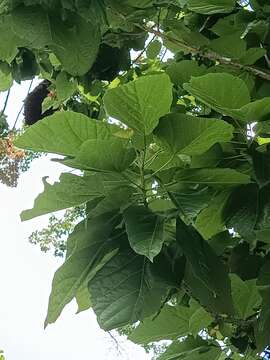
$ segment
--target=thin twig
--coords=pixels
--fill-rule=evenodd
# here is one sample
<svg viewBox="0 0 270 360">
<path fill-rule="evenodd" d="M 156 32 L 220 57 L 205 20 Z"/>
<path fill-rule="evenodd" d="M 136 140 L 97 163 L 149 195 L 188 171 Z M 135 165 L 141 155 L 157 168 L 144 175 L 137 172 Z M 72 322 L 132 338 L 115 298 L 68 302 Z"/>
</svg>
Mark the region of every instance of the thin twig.
<svg viewBox="0 0 270 360">
<path fill-rule="evenodd" d="M 4 105 L 2 110 L 0 114 L 0 117 L 3 115 L 6 109 L 8 102 L 11 90 L 9 89 L 7 93 Z"/>
<path fill-rule="evenodd" d="M 136 63 L 142 56 L 147 50 L 150 44 L 155 40 L 156 36 L 153 36 L 151 40 L 148 43 L 139 54 L 132 62 L 132 65 Z"/>
</svg>

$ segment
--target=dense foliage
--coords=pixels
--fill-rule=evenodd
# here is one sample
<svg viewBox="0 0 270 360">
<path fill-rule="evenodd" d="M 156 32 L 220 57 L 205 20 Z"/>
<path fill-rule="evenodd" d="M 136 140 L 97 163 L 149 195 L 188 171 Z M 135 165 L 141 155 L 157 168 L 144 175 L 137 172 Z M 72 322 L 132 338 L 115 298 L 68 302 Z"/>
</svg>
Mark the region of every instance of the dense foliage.
<svg viewBox="0 0 270 360">
<path fill-rule="evenodd" d="M 157 359 L 241 359 L 255 359 L 270 343 L 270 256 L 270 100 L 268 96 L 270 87 L 270 30 L 269 26 L 270 8 L 267 0 L 250 0 L 249 4 L 232 0 L 53 0 L 0 1 L 0 25 L 1 31 L 0 54 L 0 90 L 7 90 L 14 82 L 32 78 L 37 75 L 50 81 L 54 96 L 47 97 L 43 102 L 43 112 L 52 107 L 57 111 L 29 128 L 14 142 L 18 148 L 61 155 L 58 161 L 78 171 L 63 173 L 58 182 L 51 185 L 44 179 L 44 192 L 37 197 L 33 208 L 22 212 L 22 221 L 63 209 L 86 204 L 85 218 L 76 226 L 67 241 L 66 260 L 55 274 L 45 325 L 55 322 L 66 304 L 76 297 L 80 311 L 92 307 L 102 328 L 108 331 L 133 324 L 129 338 L 138 345 L 167 340 L 167 347 Z"/>
</svg>

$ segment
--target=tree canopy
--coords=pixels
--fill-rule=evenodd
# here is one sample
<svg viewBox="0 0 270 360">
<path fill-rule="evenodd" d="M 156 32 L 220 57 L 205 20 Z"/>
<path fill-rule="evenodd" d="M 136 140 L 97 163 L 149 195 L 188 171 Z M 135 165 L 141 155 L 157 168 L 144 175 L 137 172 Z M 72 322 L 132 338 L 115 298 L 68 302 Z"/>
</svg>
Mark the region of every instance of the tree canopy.
<svg viewBox="0 0 270 360">
<path fill-rule="evenodd" d="M 85 206 L 83 217 L 67 238 L 65 261 L 54 275 L 45 326 L 57 320 L 66 304 L 76 297 L 79 312 L 92 308 L 102 329 L 108 331 L 132 325 L 128 338 L 137 344 L 146 345 L 166 339 L 165 350 L 157 356 L 159 360 L 197 359 L 220 360 L 257 359 L 270 343 L 270 146 L 270 29 L 269 25 L 270 7 L 267 0 L 234 1 L 224 0 L 1 0 L 0 5 L 0 91 L 9 91 L 14 81 L 18 82 L 38 76 L 50 81 L 50 93 L 42 103 L 43 112 L 52 108 L 56 111 L 12 138 L 12 151 L 3 150 L 5 159 L 11 152 L 13 157 L 40 152 L 56 154 L 58 162 L 67 166 L 67 170 L 53 186 L 43 179 L 44 192 L 38 195 L 32 208 L 22 212 L 21 219 L 26 220 L 60 210 Z M 9 130 L 2 131 L 2 142 L 10 141 Z"/>
</svg>

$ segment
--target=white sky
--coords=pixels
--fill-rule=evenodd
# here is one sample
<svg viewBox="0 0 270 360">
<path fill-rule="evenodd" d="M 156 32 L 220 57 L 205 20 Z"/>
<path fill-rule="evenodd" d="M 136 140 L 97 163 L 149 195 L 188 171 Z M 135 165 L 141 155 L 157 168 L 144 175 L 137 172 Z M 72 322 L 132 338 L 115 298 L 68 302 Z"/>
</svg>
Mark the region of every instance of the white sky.
<svg viewBox="0 0 270 360">
<path fill-rule="evenodd" d="M 29 244 L 28 237 L 32 231 L 39 229 L 47 224 L 47 217 L 45 216 L 23 223 L 19 219 L 20 212 L 24 209 L 32 207 L 34 199 L 43 189 L 41 178 L 48 175 L 52 180 L 56 180 L 61 172 L 66 169 L 58 164 L 51 162 L 46 157 L 34 161 L 30 170 L 21 176 L 17 188 L 13 189 L 0 184 L 0 335 L 0 349 L 4 350 L 7 360 L 95 360 L 116 359 L 145 360 L 150 358 L 142 349 L 126 341 L 121 342 L 122 352 L 118 354 L 115 345 L 109 336 L 98 327 L 93 311 L 87 311 L 75 316 L 76 304 L 72 303 L 66 308 L 56 323 L 43 330 L 43 324 L 46 313 L 52 278 L 55 271 L 61 264 L 61 260 L 55 258 L 50 254 L 42 253 L 37 246 Z M 9 123 L 13 124 L 27 91 L 30 82 L 25 82 L 20 86 L 15 84 L 12 90 L 7 111 Z M 0 110 L 3 106 L 4 94 L 0 94 Z"/>
</svg>

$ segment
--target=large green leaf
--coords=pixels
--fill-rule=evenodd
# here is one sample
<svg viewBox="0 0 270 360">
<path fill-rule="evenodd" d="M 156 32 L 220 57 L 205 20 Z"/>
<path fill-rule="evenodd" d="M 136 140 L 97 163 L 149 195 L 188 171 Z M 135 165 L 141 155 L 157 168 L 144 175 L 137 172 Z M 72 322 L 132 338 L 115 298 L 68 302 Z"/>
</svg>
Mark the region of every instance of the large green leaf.
<svg viewBox="0 0 270 360">
<path fill-rule="evenodd" d="M 47 117 L 41 121 L 35 124 L 25 131 L 26 132 L 15 141 L 16 146 L 34 151 L 38 151 L 54 153 L 67 156 L 75 156 L 83 142 L 90 139 L 108 139 L 113 128 L 105 122 L 93 120 L 82 114 L 69 111 L 58 112 L 51 116 Z"/>
<path fill-rule="evenodd" d="M 187 259 L 190 266 L 189 269 L 191 273 L 207 290 L 215 300 L 216 304 L 219 308 L 219 312 L 221 311 L 227 314 L 233 314 L 233 305 L 232 301 L 230 281 L 227 270 L 223 263 L 214 252 L 210 246 L 193 227 L 187 225 L 179 219 L 177 219 L 177 241 Z M 200 301 L 200 297 L 197 297 Z"/>
<path fill-rule="evenodd" d="M 181 211 L 188 219 L 192 219 L 196 217 L 202 210 L 207 207 L 211 200 L 213 196 L 213 192 L 207 187 L 200 188 L 195 190 L 193 189 L 183 187 L 181 183 L 178 183 L 173 185 L 167 186 L 167 189 L 171 198 L 176 206 L 178 206 Z"/>
<path fill-rule="evenodd" d="M 184 83 L 190 81 L 191 77 L 200 76 L 201 76 L 206 73 L 206 69 L 207 68 L 202 65 L 200 66 L 196 61 L 192 60 L 184 60 L 179 62 L 173 63 L 171 64 L 167 67 L 166 72 L 170 77 L 172 82 L 176 85 L 180 85 L 180 86 Z"/>
<path fill-rule="evenodd" d="M 64 162 L 66 165 L 77 168 L 87 170 L 96 170 L 113 171 L 120 172 L 124 170 L 134 161 L 136 157 L 136 153 L 134 148 L 127 147 L 127 142 L 120 139 L 115 138 L 108 140 L 93 139 L 85 141 L 81 146 L 77 154 L 74 159 L 68 160 Z"/>
<path fill-rule="evenodd" d="M 38 6 L 20 6 L 15 8 L 11 14 L 11 22 L 12 28 L 15 34 L 28 44 L 28 45 L 38 49 L 48 45 L 53 42 L 53 37 L 51 25 L 51 21 L 48 13 Z"/>
<path fill-rule="evenodd" d="M 189 331 L 195 338 L 199 332 L 203 329 L 207 328 L 213 321 L 214 320 L 212 316 L 201 306 L 195 301 L 191 301 L 191 309 L 192 313 L 190 318 L 189 321 Z"/>
<path fill-rule="evenodd" d="M 72 14 L 72 24 L 62 23 L 57 16 L 57 18 L 53 18 L 51 24 L 52 28 L 51 29 L 53 41 L 50 47 L 62 64 L 64 70 L 75 76 L 82 76 L 91 68 L 96 59 L 100 45 L 101 37 L 100 30 L 97 23 L 93 19 L 85 20 L 82 17 Z"/>
<path fill-rule="evenodd" d="M 210 15 L 218 13 L 230 13 L 233 9 L 235 5 L 235 1 L 233 0 L 187 0 L 187 5 L 190 10 L 201 14 L 208 14 Z"/>
<path fill-rule="evenodd" d="M 250 97 L 248 89 L 244 81 L 230 74 L 226 73 L 211 73 L 206 75 L 199 77 L 192 78 L 189 83 L 184 84 L 184 88 L 194 96 L 204 103 L 213 108 L 219 112 L 224 109 L 237 109 L 249 103 L 250 101 Z"/>
<path fill-rule="evenodd" d="M 153 273 L 153 264 L 143 256 L 138 255 L 129 249 L 121 251 L 105 265 L 89 283 L 89 287 L 92 301 L 92 305 L 100 325 L 105 330 L 109 330 L 133 323 L 158 311 L 168 291 L 168 283 L 161 278 Z"/>
<path fill-rule="evenodd" d="M 0 68 L 0 92 L 9 90 L 11 87 L 13 83 L 13 81 L 12 77 L 10 73 L 7 73 L 3 72 Z"/>
<path fill-rule="evenodd" d="M 231 193 L 231 190 L 224 190 L 211 199 L 211 201 L 207 207 L 201 211 L 196 220 L 195 224 L 196 228 L 205 239 L 209 239 L 216 234 L 220 232 L 224 229 L 225 223 L 225 219 L 223 213 L 224 207 Z"/>
<path fill-rule="evenodd" d="M 131 128 L 143 134 L 147 135 L 151 133 L 158 123 L 160 117 L 168 113 L 169 113 L 172 100 L 172 85 L 169 78 L 165 73 L 160 75 L 151 75 L 142 77 L 132 82 L 116 88 L 108 90 L 104 97 L 104 104 L 108 115 L 119 120 Z"/>
<path fill-rule="evenodd" d="M 19 41 L 18 37 L 12 30 L 11 26 L 10 17 L 8 16 L 4 16 L 0 17 L 0 31 L 1 35 L 0 50 L 0 60 L 5 61 L 9 63 L 13 60 L 16 55 L 18 51 L 17 47 L 18 47 L 20 42 Z"/>
<path fill-rule="evenodd" d="M 138 344 L 147 344 L 155 341 L 166 340 L 174 340 L 182 336 L 185 336 L 192 332 L 196 336 L 198 332 L 209 325 L 213 319 L 203 308 L 194 301 L 190 307 L 165 305 L 157 317 L 151 317 L 143 320 L 137 328 L 133 331 L 129 337 L 130 340 Z"/>
<path fill-rule="evenodd" d="M 112 188 L 114 189 L 104 189 L 106 190 L 106 196 L 102 199 L 96 204 L 95 205 L 93 209 L 89 210 L 88 214 L 90 214 L 90 216 L 96 216 L 100 214 L 114 210 L 121 210 L 123 209 L 130 204 L 131 198 L 135 191 L 135 189 L 127 184 L 124 184 L 119 187 L 118 188 L 117 184 Z M 105 188 L 106 188 L 106 182 L 103 182 Z"/>
<path fill-rule="evenodd" d="M 77 76 L 83 75 L 92 67 L 97 55 L 101 38 L 100 30 L 94 19 L 85 20 L 80 16 L 73 14 L 71 22 L 63 22 L 59 16 L 54 17 L 39 6 L 31 6 L 25 7 L 21 6 L 16 8 L 11 14 L 12 28 L 15 34 L 19 37 L 29 46 L 40 49 L 49 46 L 54 52 L 65 70 L 71 74 Z"/>
<path fill-rule="evenodd" d="M 124 213 L 124 219 L 127 233 L 130 244 L 134 251 L 139 254 L 147 257 L 153 262 L 154 257 L 160 253 L 163 243 L 165 239 L 164 228 L 164 224 L 165 218 L 152 212 L 144 206 L 130 206 Z"/>
<path fill-rule="evenodd" d="M 232 137 L 233 131 L 233 127 L 229 124 L 222 120 L 203 118 L 182 114 L 170 114 L 161 119 L 158 126 L 155 130 L 154 133 L 157 137 L 163 146 L 173 154 L 179 153 L 189 155 L 199 155 L 205 152 L 216 143 L 229 141 Z"/>
<path fill-rule="evenodd" d="M 211 186 L 216 187 L 228 187 L 235 186 L 243 184 L 247 184 L 251 182 L 250 177 L 233 169 L 225 168 L 204 168 L 200 169 L 181 169 L 175 174 L 174 179 L 179 182 L 185 184 L 193 185 L 198 184 Z"/>
<path fill-rule="evenodd" d="M 257 288 L 255 279 L 244 281 L 239 277 L 235 274 L 230 274 L 232 289 L 232 296 L 235 310 L 238 317 L 242 319 L 248 319 L 251 315 L 255 314 L 260 305 L 262 300 Z"/>
<path fill-rule="evenodd" d="M 33 209 L 26 210 L 21 213 L 21 219 L 24 221 L 48 213 L 76 206 L 84 203 L 92 199 L 100 197 L 104 195 L 104 188 L 101 180 L 99 176 L 94 174 L 95 175 L 86 176 L 82 177 L 68 173 L 64 173 L 60 175 L 60 180 L 52 185 L 48 184 L 45 177 L 43 180 L 44 184 L 44 189 L 43 193 L 39 194 L 35 201 Z"/>
<path fill-rule="evenodd" d="M 244 122 L 250 122 L 261 121 L 265 120 L 269 118 L 270 112 L 270 99 L 269 97 L 265 97 L 265 98 L 255 101 L 252 102 L 243 106 L 239 109 L 234 110 L 232 113 L 233 116 Z"/>
<path fill-rule="evenodd" d="M 235 33 L 227 35 L 225 35 L 213 40 L 210 45 L 211 49 L 215 51 L 217 53 L 225 57 L 229 57 L 233 59 L 238 59 L 242 57 L 246 52 L 246 42 L 241 37 L 242 33 L 241 32 L 239 33 Z"/>
<path fill-rule="evenodd" d="M 163 340 L 173 340 L 179 337 L 187 335 L 189 331 L 189 320 L 192 314 L 192 310 L 188 307 L 180 306 L 175 306 L 165 305 L 157 317 L 151 317 L 144 320 L 140 324 L 132 333 L 129 337 L 130 340 L 138 344 L 147 344 L 151 342 Z"/>
<path fill-rule="evenodd" d="M 224 209 L 223 214 L 224 219 L 226 224 L 228 228 L 234 228 L 235 231 L 244 236 L 250 236 L 255 228 L 256 223 L 258 219 L 259 194 L 258 187 L 254 184 L 249 184 L 236 188 L 232 193 Z"/>
<path fill-rule="evenodd" d="M 199 77 L 192 78 L 189 83 L 184 84 L 184 88 L 197 99 L 211 108 L 224 115 L 230 116 L 243 122 L 253 122 L 263 120 L 270 114 L 269 98 L 266 98 L 252 102 L 250 102 L 250 97 L 248 88 L 244 81 L 237 77 L 227 73 L 212 73 Z"/>
<path fill-rule="evenodd" d="M 157 358 L 157 360 L 214 360 L 218 360 L 221 355 L 221 349 L 218 344 L 211 346 L 204 340 L 198 337 L 196 338 L 190 336 L 182 341 L 175 341 L 168 347 L 166 351 Z"/>
<path fill-rule="evenodd" d="M 56 321 L 65 306 L 76 296 L 77 292 L 86 279 L 90 280 L 99 268 L 100 261 L 103 265 L 116 255 L 117 242 L 108 240 L 116 224 L 116 219 L 115 214 L 107 213 L 87 221 L 83 221 L 75 227 L 72 237 L 72 241 L 76 240 L 76 245 L 71 254 L 57 271 L 54 276 L 51 293 L 49 301 L 47 317 L 45 321 L 45 326 Z"/>
<path fill-rule="evenodd" d="M 255 47 L 253 48 L 249 48 L 242 57 L 241 56 L 240 62 L 245 65 L 251 65 L 258 61 L 261 57 L 265 56 L 266 52 L 265 48 Z"/>
<path fill-rule="evenodd" d="M 186 45 L 182 47 L 182 43 L 190 45 L 193 47 L 198 47 L 208 46 L 210 42 L 208 38 L 203 35 L 203 34 L 193 27 L 192 30 L 187 26 L 185 25 L 183 21 L 173 20 L 167 20 L 166 23 L 169 27 L 171 31 L 168 33 L 169 39 L 165 41 L 165 46 L 166 46 L 173 51 L 177 51 L 181 50 L 185 52 L 187 49 Z M 177 41 L 170 42 L 169 38 L 170 39 L 174 39 Z"/>
</svg>

